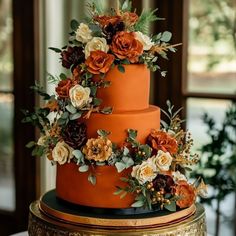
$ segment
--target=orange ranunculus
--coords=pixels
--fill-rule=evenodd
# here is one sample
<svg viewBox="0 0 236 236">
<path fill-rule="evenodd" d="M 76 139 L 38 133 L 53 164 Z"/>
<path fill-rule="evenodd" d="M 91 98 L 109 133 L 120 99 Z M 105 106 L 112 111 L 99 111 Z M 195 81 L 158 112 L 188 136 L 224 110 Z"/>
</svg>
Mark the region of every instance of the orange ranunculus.
<svg viewBox="0 0 236 236">
<path fill-rule="evenodd" d="M 128 59 L 131 63 L 135 63 L 138 62 L 139 57 L 143 52 L 143 47 L 141 43 L 137 40 L 136 40 L 133 32 L 125 32 L 124 31 L 117 33 L 114 37 L 111 45 L 111 49 L 116 56 L 120 59 Z"/>
<path fill-rule="evenodd" d="M 175 194 L 180 198 L 176 203 L 180 208 L 184 208 L 189 207 L 195 202 L 196 198 L 196 193 L 195 188 L 191 185 L 186 182 L 188 181 L 182 180 L 181 180 L 177 182 L 177 186 L 175 188 Z"/>
<path fill-rule="evenodd" d="M 153 129 L 147 139 L 147 144 L 151 146 L 153 150 L 153 154 L 155 154 L 159 151 L 157 150 L 161 150 L 165 152 L 169 152 L 171 154 L 176 154 L 178 149 L 178 145 L 176 140 L 167 133 L 163 131 L 158 131 Z"/>
<path fill-rule="evenodd" d="M 121 21 L 121 17 L 117 15 L 113 16 L 108 16 L 105 15 L 101 16 L 95 16 L 94 19 L 96 21 L 100 24 L 103 28 L 110 24 L 114 26 L 115 25 Z"/>
<path fill-rule="evenodd" d="M 55 90 L 56 90 L 57 93 L 60 98 L 68 98 L 69 96 L 69 92 L 70 88 L 74 85 L 73 81 L 69 78 L 64 80 L 61 80 L 59 83 Z"/>
<path fill-rule="evenodd" d="M 105 73 L 109 70 L 115 58 L 112 54 L 108 54 L 102 51 L 98 50 L 96 51 L 92 51 L 90 55 L 85 62 L 85 63 L 87 66 L 88 71 L 92 73 L 92 74 L 96 74 Z"/>
<path fill-rule="evenodd" d="M 135 12 L 124 12 L 121 17 L 122 21 L 124 22 L 126 26 L 131 26 L 135 24 L 138 20 L 139 17 L 138 16 Z"/>
</svg>

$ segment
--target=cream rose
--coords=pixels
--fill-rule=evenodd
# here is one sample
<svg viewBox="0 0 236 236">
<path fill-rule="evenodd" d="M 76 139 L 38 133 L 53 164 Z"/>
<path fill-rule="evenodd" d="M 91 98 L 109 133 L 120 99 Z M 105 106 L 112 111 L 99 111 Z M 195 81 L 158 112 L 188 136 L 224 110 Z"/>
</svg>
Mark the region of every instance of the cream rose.
<svg viewBox="0 0 236 236">
<path fill-rule="evenodd" d="M 140 184 L 143 184 L 149 181 L 151 181 L 156 177 L 157 173 L 156 168 L 153 162 L 149 159 L 150 160 L 145 161 L 140 165 L 134 166 L 132 170 L 131 176 L 135 178 L 139 181 Z"/>
<path fill-rule="evenodd" d="M 93 39 L 86 44 L 84 52 L 85 52 L 85 56 L 86 60 L 90 55 L 90 53 L 93 51 L 97 51 L 97 50 L 105 52 L 108 52 L 109 48 L 109 45 L 108 47 L 107 42 L 105 38 L 98 37 L 94 37 Z"/>
<path fill-rule="evenodd" d="M 150 49 L 154 44 L 155 43 L 151 41 L 150 37 L 146 35 L 139 31 L 137 32 L 135 32 L 135 38 L 139 41 L 140 41 L 143 46 L 143 50 L 146 50 L 144 51 L 150 50 Z"/>
<path fill-rule="evenodd" d="M 77 108 L 82 108 L 87 104 L 91 102 L 90 93 L 90 88 L 81 86 L 82 85 L 76 85 L 69 90 L 69 95 L 72 105 Z"/>
<path fill-rule="evenodd" d="M 181 181 L 182 180 L 187 181 L 187 180 L 186 176 L 182 174 L 178 171 L 176 171 L 172 173 L 173 180 L 176 182 Z"/>
<path fill-rule="evenodd" d="M 169 152 L 164 152 L 161 150 L 159 150 L 156 156 L 152 157 L 153 162 L 160 171 L 168 171 L 170 166 L 171 166 L 172 161 L 172 157 Z"/>
<path fill-rule="evenodd" d="M 76 32 L 76 40 L 83 43 L 86 43 L 92 39 L 92 32 L 88 26 L 87 24 L 81 23 L 80 24 Z"/>
<path fill-rule="evenodd" d="M 59 142 L 58 142 L 52 151 L 52 159 L 56 162 L 57 162 L 61 165 L 65 164 L 67 162 L 68 162 L 68 164 L 73 157 L 72 151 L 73 153 L 74 149 L 72 148 L 67 144 L 63 141 Z"/>
</svg>

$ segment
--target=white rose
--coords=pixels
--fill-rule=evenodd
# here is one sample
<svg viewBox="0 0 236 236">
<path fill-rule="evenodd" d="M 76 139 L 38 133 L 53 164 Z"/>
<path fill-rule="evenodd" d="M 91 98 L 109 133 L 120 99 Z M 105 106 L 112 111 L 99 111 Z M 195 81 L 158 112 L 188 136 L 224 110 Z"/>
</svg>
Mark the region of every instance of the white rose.
<svg viewBox="0 0 236 236">
<path fill-rule="evenodd" d="M 81 23 L 80 24 L 76 32 L 76 40 L 83 43 L 86 43 L 92 39 L 92 32 L 89 28 L 87 24 Z"/>
<path fill-rule="evenodd" d="M 143 184 L 149 181 L 152 181 L 156 176 L 157 175 L 156 168 L 153 162 L 149 160 L 145 161 L 140 165 L 134 166 L 133 165 L 131 176 L 135 178 L 139 181 L 140 184 Z"/>
<path fill-rule="evenodd" d="M 154 44 L 154 42 L 152 42 L 150 37 L 146 35 L 139 31 L 137 32 L 135 32 L 135 38 L 142 43 L 143 46 L 143 50 L 148 51 L 146 50 L 150 50 L 150 49 Z"/>
<path fill-rule="evenodd" d="M 72 151 L 73 153 L 74 149 L 72 148 L 67 144 L 63 141 L 59 141 L 61 142 L 58 142 L 52 151 L 52 155 L 53 161 L 57 162 L 61 165 L 65 164 L 67 162 L 68 162 L 68 164 L 73 157 Z"/>
<path fill-rule="evenodd" d="M 169 152 L 164 152 L 161 150 L 159 150 L 156 156 L 152 157 L 153 162 L 157 167 L 159 170 L 164 171 L 168 171 L 170 166 L 171 166 L 172 161 L 172 157 Z"/>
<path fill-rule="evenodd" d="M 90 88 L 81 86 L 82 85 L 76 85 L 69 90 L 69 95 L 72 105 L 77 108 L 83 108 L 87 104 L 91 102 L 90 93 Z"/>
<path fill-rule="evenodd" d="M 186 176 L 182 174 L 178 171 L 174 172 L 173 171 L 172 176 L 174 181 L 177 182 L 182 180 L 187 181 L 187 180 Z"/>
<path fill-rule="evenodd" d="M 108 52 L 109 48 L 109 45 L 108 47 L 107 42 L 105 38 L 98 37 L 94 37 L 93 39 L 86 44 L 84 52 L 85 52 L 85 58 L 87 59 L 89 57 L 91 52 L 94 51 L 99 50 L 104 52 Z"/>
</svg>

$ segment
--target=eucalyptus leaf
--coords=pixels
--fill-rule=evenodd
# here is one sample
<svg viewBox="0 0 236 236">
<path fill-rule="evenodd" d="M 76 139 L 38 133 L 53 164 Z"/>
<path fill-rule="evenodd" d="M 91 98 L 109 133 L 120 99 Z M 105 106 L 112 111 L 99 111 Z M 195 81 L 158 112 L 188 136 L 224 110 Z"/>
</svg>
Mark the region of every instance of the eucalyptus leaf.
<svg viewBox="0 0 236 236">
<path fill-rule="evenodd" d="M 74 114 L 72 114 L 69 116 L 70 120 L 75 120 L 80 118 L 82 114 L 78 112 Z"/>
<path fill-rule="evenodd" d="M 169 211 L 174 212 L 176 212 L 176 203 L 177 202 L 173 201 L 169 204 L 165 204 L 164 207 L 166 209 Z"/>
<path fill-rule="evenodd" d="M 123 155 L 126 156 L 129 154 L 129 149 L 126 147 L 124 147 L 123 151 Z"/>
<path fill-rule="evenodd" d="M 125 168 L 126 170 L 126 165 L 122 162 L 116 162 L 115 165 L 117 169 L 118 173 L 121 173 Z"/>
<path fill-rule="evenodd" d="M 74 150 L 72 153 L 74 156 L 79 162 L 84 159 L 84 154 L 79 150 Z"/>
<path fill-rule="evenodd" d="M 103 114 L 111 114 L 113 109 L 112 107 L 106 107 L 101 110 L 99 111 Z"/>
<path fill-rule="evenodd" d="M 90 173 L 88 177 L 88 181 L 93 185 L 96 185 L 96 176 Z"/>
<path fill-rule="evenodd" d="M 94 98 L 93 100 L 93 104 L 94 106 L 98 106 L 101 105 L 102 101 L 102 100 L 98 98 Z"/>
<path fill-rule="evenodd" d="M 60 118 L 63 119 L 67 119 L 69 117 L 69 113 L 68 112 L 64 112 L 61 116 Z"/>
<path fill-rule="evenodd" d="M 124 190 L 120 188 L 118 189 L 112 194 L 117 195 L 118 195 L 122 193 L 123 191 Z"/>
<path fill-rule="evenodd" d="M 120 196 L 121 200 L 122 199 L 127 195 L 127 192 L 125 190 Z"/>
<path fill-rule="evenodd" d="M 66 106 L 66 110 L 70 112 L 71 114 L 75 114 L 77 111 L 77 109 L 72 105 L 70 104 Z"/>
<path fill-rule="evenodd" d="M 128 158 L 127 162 L 126 163 L 126 168 L 128 168 L 134 165 L 134 162 L 132 158 Z"/>
<path fill-rule="evenodd" d="M 97 129 L 97 134 L 102 137 L 107 137 L 110 133 L 110 132 L 105 130 L 99 129 L 98 131 Z"/>
<path fill-rule="evenodd" d="M 144 206 L 144 202 L 142 200 L 138 200 L 140 201 L 137 201 L 130 206 L 133 207 L 135 208 Z"/>
<path fill-rule="evenodd" d="M 87 165 L 84 165 L 80 166 L 78 170 L 81 172 L 87 172 L 89 170 L 89 166 Z"/>
<path fill-rule="evenodd" d="M 90 90 L 91 92 L 90 91 L 91 96 L 95 96 L 97 92 L 97 87 L 96 86 L 92 86 L 91 88 L 90 86 Z"/>
<path fill-rule="evenodd" d="M 129 129 L 128 130 L 128 134 L 129 138 L 134 139 L 136 139 L 137 135 L 137 130 Z"/>
<path fill-rule="evenodd" d="M 172 33 L 168 31 L 167 31 L 163 32 L 163 33 L 160 40 L 163 42 L 169 42 L 172 37 Z"/>
</svg>

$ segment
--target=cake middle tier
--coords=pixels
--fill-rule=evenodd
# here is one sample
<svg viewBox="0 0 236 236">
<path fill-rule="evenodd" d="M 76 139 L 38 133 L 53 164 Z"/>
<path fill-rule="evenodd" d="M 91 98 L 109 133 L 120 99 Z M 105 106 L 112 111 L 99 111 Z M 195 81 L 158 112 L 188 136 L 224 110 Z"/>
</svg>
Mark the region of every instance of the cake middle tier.
<svg viewBox="0 0 236 236">
<path fill-rule="evenodd" d="M 91 117 L 87 120 L 84 121 L 87 126 L 87 134 L 88 138 L 97 138 L 97 130 L 101 129 L 112 132 L 108 137 L 111 141 L 121 146 L 127 138 L 127 129 L 133 129 L 138 131 L 137 141 L 144 143 L 147 137 L 150 133 L 151 129 L 160 129 L 160 108 L 155 106 L 150 105 L 149 108 L 142 110 L 122 112 L 118 112 L 107 115 L 96 113 L 91 114 Z"/>
</svg>

